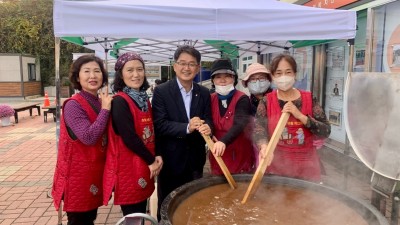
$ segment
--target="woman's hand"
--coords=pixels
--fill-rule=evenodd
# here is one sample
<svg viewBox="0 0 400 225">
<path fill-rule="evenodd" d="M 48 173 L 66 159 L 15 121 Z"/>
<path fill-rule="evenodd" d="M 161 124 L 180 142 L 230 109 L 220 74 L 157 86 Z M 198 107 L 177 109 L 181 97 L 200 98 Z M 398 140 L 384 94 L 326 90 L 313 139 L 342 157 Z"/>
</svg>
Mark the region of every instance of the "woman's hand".
<svg viewBox="0 0 400 225">
<path fill-rule="evenodd" d="M 216 156 L 223 156 L 224 152 L 226 148 L 226 146 L 223 142 L 219 141 L 218 141 L 214 143 L 213 148 L 212 150 L 211 148 L 212 153 Z"/>
<path fill-rule="evenodd" d="M 101 91 L 100 89 L 99 97 L 101 101 L 101 108 L 104 109 L 110 110 L 111 108 L 112 96 L 109 96 L 108 91 L 108 85 L 106 85 Z"/>
<path fill-rule="evenodd" d="M 163 166 L 163 160 L 161 156 L 157 156 L 156 155 L 155 160 L 158 164 L 159 166 L 159 172 L 160 172 Z"/>
<path fill-rule="evenodd" d="M 293 115 L 296 119 L 300 120 L 303 124 L 307 124 L 308 117 L 301 112 L 292 101 L 288 101 L 284 106 L 282 110 L 282 114 L 283 113 L 287 112 Z"/>
<path fill-rule="evenodd" d="M 292 101 L 288 101 L 284 106 L 282 110 L 282 114 L 283 113 L 287 112 L 292 114 L 296 119 L 301 119 L 299 118 L 303 115 L 293 103 Z"/>
<path fill-rule="evenodd" d="M 148 166 L 150 171 L 150 179 L 152 179 L 154 177 L 158 176 L 160 172 L 163 165 L 163 161 L 161 157 L 162 156 L 156 156 L 155 160 L 152 164 Z"/>
<path fill-rule="evenodd" d="M 273 153 L 267 153 L 267 146 L 268 146 L 266 142 L 265 141 L 257 143 L 258 148 L 259 152 L 258 158 L 259 162 L 262 162 L 262 160 L 266 160 L 267 162 L 267 166 L 268 166 L 272 163 L 273 157 L 274 156 Z"/>
</svg>

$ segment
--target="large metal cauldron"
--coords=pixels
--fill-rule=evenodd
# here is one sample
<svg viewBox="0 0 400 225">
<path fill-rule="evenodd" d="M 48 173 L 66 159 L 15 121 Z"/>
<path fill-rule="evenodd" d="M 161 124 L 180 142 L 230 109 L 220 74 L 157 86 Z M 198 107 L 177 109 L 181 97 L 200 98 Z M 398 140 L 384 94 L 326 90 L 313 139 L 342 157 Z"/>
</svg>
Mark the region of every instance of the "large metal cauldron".
<svg viewBox="0 0 400 225">
<path fill-rule="evenodd" d="M 371 205 L 361 200 L 355 198 L 347 194 L 326 186 L 301 180 L 275 176 L 267 176 L 263 178 L 262 183 L 267 184 L 286 185 L 290 187 L 302 188 L 314 191 L 330 197 L 342 202 L 351 208 L 356 212 L 370 225 L 388 225 L 387 219 L 377 210 Z M 164 201 L 161 208 L 161 225 L 172 225 L 171 221 L 175 211 L 181 202 L 189 197 L 196 192 L 211 186 L 226 183 L 228 183 L 224 177 L 209 177 L 197 180 L 184 185 L 178 188 L 168 195 Z M 234 181 L 250 183 L 253 175 L 247 174 L 241 175 L 234 175 Z"/>
</svg>

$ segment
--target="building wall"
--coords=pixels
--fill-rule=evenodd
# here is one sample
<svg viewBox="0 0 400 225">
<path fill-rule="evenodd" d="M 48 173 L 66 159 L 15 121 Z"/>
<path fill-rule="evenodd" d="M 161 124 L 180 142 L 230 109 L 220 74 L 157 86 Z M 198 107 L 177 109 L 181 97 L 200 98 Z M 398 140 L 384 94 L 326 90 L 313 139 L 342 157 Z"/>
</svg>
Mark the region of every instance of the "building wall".
<svg viewBox="0 0 400 225">
<path fill-rule="evenodd" d="M 40 64 L 36 60 L 34 56 L 25 55 L 17 54 L 0 54 L 0 97 L 24 97 L 36 95 L 41 95 L 42 91 L 40 71 Z M 32 81 L 29 81 L 29 77 L 28 66 L 29 63 L 35 64 L 36 70 L 36 80 Z"/>
<path fill-rule="evenodd" d="M 0 55 L 0 82 L 19 82 L 21 81 L 20 62 L 20 55 Z"/>
</svg>

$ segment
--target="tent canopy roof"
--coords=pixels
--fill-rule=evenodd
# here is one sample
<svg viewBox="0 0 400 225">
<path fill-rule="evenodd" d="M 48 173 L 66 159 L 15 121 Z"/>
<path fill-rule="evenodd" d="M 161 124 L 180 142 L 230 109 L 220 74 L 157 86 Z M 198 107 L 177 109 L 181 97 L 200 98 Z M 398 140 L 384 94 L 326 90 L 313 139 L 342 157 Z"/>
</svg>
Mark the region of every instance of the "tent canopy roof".
<svg viewBox="0 0 400 225">
<path fill-rule="evenodd" d="M 109 50 L 109 55 L 114 59 L 121 54 L 128 51 L 134 51 L 141 55 L 146 62 L 164 62 L 168 64 L 173 60 L 173 55 L 177 46 L 186 44 L 195 46 L 197 50 L 199 50 L 202 56 L 202 61 L 212 61 L 221 57 L 233 59 L 237 58 L 246 53 L 264 53 L 277 52 L 289 49 L 293 45 L 289 42 L 283 41 L 282 42 L 242 41 L 205 40 L 183 40 L 177 39 L 173 40 L 169 40 L 142 38 L 141 39 L 135 38 L 124 39 L 106 38 L 80 37 L 63 37 L 62 39 L 69 42 L 80 45 L 98 52 L 100 57 L 103 57 L 105 49 Z"/>
<path fill-rule="evenodd" d="M 195 40 L 196 48 L 204 45 L 204 52 L 210 51 L 210 58 L 216 58 L 221 57 L 221 53 L 239 56 L 244 50 L 264 53 L 273 50 L 273 46 L 292 47 L 288 40 L 306 40 L 349 39 L 354 38 L 356 33 L 356 12 L 352 11 L 315 8 L 286 3 L 273 0 L 252 0 L 251 3 L 240 0 L 176 0 L 172 1 L 158 0 L 54 0 L 54 33 L 56 37 L 64 37 L 75 43 L 81 44 L 90 43 L 86 47 L 96 50 L 104 49 L 146 51 L 155 58 L 165 55 L 171 56 L 170 51 L 174 51 L 177 45 L 181 44 L 188 40 Z M 96 47 L 84 38 L 102 39 L 109 38 L 101 47 Z M 150 48 L 157 49 L 157 54 Z M 77 38 L 81 36 L 82 42 Z M 237 50 L 231 49 L 236 46 Z"/>
</svg>

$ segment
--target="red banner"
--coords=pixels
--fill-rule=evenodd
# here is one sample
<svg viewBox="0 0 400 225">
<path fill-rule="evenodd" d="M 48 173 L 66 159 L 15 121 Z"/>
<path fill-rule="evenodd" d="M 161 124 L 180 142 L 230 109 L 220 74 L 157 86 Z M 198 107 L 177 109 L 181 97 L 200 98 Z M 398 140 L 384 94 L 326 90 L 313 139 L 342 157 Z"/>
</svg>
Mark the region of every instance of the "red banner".
<svg viewBox="0 0 400 225">
<path fill-rule="evenodd" d="M 359 0 L 312 0 L 304 4 L 304 6 L 310 6 L 319 8 L 336 9 L 341 7 L 358 1 Z"/>
</svg>

